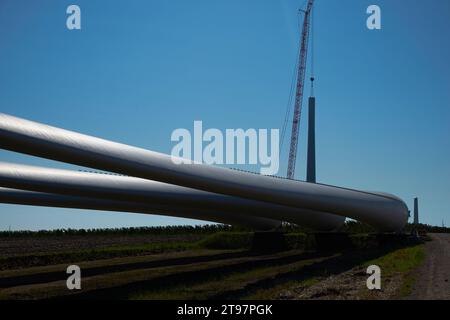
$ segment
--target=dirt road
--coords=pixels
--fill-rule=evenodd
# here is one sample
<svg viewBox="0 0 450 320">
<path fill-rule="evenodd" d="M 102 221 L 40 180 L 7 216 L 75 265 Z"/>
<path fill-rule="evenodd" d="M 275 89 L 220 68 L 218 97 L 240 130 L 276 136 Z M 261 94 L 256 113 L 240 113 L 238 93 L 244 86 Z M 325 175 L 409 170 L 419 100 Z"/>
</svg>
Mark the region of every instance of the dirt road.
<svg viewBox="0 0 450 320">
<path fill-rule="evenodd" d="M 429 234 L 433 241 L 426 242 L 426 256 L 424 264 L 418 269 L 417 279 L 415 287 L 410 299 L 427 300 L 450 300 L 450 234 Z"/>
</svg>

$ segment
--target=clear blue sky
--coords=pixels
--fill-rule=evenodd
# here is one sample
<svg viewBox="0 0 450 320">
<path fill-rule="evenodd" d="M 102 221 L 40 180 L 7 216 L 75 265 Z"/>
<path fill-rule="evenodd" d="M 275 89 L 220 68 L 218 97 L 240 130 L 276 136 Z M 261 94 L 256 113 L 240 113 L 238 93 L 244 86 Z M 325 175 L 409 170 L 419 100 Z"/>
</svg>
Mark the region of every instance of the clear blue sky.
<svg viewBox="0 0 450 320">
<path fill-rule="evenodd" d="M 50 1 L 0 0 L 0 110 L 5 113 L 169 154 L 173 144 L 169 137 L 175 128 L 192 128 L 194 120 L 201 120 L 207 128 L 280 128 L 283 122 L 298 45 L 298 10 L 304 0 L 197 0 L 143 1 L 56 0 Z M 402 197 L 411 208 L 414 196 L 419 196 L 422 222 L 440 225 L 443 218 L 450 226 L 450 65 L 450 2 L 446 0 L 341 0 L 317 0 L 315 18 L 315 48 L 317 115 L 317 175 L 320 182 L 363 189 L 390 192 Z M 0 205 L 0 229 L 35 229 L 156 225 L 195 222 L 188 220 L 154 216 Z M 0 150 L 0 161 L 77 169 L 76 167 Z M 80 5 L 82 13 L 82 31 L 66 30 L 66 7 L 71 4 Z M 373 3 L 382 8 L 382 31 L 369 31 L 366 27 L 366 8 Z M 306 141 L 304 112 L 296 177 L 304 179 Z M 287 150 L 283 148 L 281 174 L 286 174 Z"/>
</svg>

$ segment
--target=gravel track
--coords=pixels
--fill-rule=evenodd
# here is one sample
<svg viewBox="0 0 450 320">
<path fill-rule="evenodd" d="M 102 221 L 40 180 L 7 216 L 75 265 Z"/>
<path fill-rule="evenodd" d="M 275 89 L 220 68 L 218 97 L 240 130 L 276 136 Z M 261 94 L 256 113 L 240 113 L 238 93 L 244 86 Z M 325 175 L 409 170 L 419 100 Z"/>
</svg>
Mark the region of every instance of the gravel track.
<svg viewBox="0 0 450 320">
<path fill-rule="evenodd" d="M 422 300 L 450 300 L 450 234 L 428 234 L 432 239 L 432 241 L 427 242 L 425 248 L 426 255 L 425 262 L 417 269 L 417 278 L 414 290 L 409 299 Z"/>
</svg>

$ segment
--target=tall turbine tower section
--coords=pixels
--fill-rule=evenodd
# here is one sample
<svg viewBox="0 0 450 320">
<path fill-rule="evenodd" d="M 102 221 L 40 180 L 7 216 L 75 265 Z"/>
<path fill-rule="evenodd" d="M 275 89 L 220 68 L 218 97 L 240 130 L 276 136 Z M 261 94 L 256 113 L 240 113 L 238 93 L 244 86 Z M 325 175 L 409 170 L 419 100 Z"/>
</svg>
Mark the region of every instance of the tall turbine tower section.
<svg viewBox="0 0 450 320">
<path fill-rule="evenodd" d="M 308 137 L 307 164 L 306 181 L 312 183 L 316 183 L 316 164 L 315 141 L 315 97 L 312 95 L 308 100 Z"/>
<path fill-rule="evenodd" d="M 295 102 L 292 128 L 290 146 L 288 165 L 287 176 L 288 179 L 294 179 L 299 133 L 299 128 L 301 115 L 304 90 L 304 86 L 306 70 L 307 58 L 308 43 L 310 24 L 311 16 L 313 5 L 313 0 L 308 0 L 307 7 L 304 14 L 303 26 L 301 36 L 299 60 L 299 65 L 297 75 L 297 80 Z"/>
</svg>

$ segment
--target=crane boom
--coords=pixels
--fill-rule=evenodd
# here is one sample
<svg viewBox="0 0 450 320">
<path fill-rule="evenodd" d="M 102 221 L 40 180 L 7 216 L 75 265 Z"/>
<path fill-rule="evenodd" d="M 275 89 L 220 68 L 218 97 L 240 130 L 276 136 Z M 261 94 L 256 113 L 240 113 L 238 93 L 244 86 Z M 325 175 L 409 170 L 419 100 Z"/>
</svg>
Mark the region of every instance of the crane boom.
<svg viewBox="0 0 450 320">
<path fill-rule="evenodd" d="M 306 69 L 307 55 L 309 33 L 310 21 L 310 17 L 313 5 L 313 0 L 308 0 L 307 8 L 304 12 L 304 18 L 301 38 L 300 49 L 299 64 L 297 76 L 297 81 L 295 103 L 291 136 L 289 156 L 288 164 L 287 177 L 289 179 L 294 179 L 299 133 L 299 128 L 302 106 L 304 87 Z"/>
</svg>

